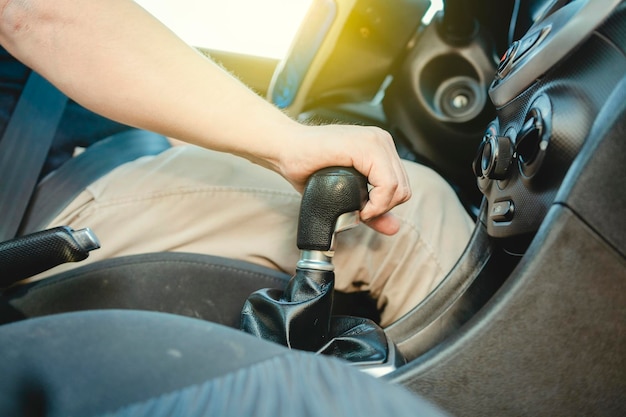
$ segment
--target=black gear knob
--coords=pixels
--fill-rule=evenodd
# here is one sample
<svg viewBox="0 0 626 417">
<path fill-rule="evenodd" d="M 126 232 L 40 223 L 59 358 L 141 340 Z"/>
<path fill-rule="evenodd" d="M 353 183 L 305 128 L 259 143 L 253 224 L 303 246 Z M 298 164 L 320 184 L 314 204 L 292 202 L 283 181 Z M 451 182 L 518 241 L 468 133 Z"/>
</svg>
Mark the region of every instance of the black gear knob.
<svg viewBox="0 0 626 417">
<path fill-rule="evenodd" d="M 300 250 L 307 251 L 326 251 L 331 250 L 333 235 L 336 229 L 337 221 L 342 214 L 360 211 L 366 203 L 368 198 L 367 178 L 353 168 L 337 167 L 331 167 L 318 171 L 310 177 L 304 190 L 300 210 L 297 239 L 297 245 Z"/>
</svg>

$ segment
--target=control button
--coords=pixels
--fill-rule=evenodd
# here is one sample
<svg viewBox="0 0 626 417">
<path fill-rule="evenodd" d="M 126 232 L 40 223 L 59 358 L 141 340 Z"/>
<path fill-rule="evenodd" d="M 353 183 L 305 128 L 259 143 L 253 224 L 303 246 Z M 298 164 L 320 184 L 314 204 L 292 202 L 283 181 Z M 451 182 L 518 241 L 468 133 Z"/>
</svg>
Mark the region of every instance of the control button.
<svg viewBox="0 0 626 417">
<path fill-rule="evenodd" d="M 498 67 L 496 75 L 496 80 L 502 80 L 508 75 L 516 64 L 532 49 L 542 42 L 550 32 L 552 26 L 548 26 L 537 30 L 517 41 L 513 42 L 501 58 Z"/>
<path fill-rule="evenodd" d="M 535 31 L 523 38 L 519 42 L 519 46 L 513 59 L 512 65 L 514 65 L 526 54 L 532 49 L 541 43 L 547 36 L 550 32 L 552 26 L 547 26 L 543 28 Z"/>
<path fill-rule="evenodd" d="M 530 50 L 537 42 L 542 32 L 541 30 L 537 30 L 519 41 L 519 46 L 516 55 L 515 60 L 517 60 Z"/>
<path fill-rule="evenodd" d="M 517 50 L 519 46 L 519 42 L 515 42 L 511 44 L 507 50 L 503 55 L 500 60 L 497 70 L 496 77 L 502 80 L 510 72 L 513 62 L 517 53 Z"/>
<path fill-rule="evenodd" d="M 476 155 L 472 163 L 472 169 L 475 176 L 479 178 L 483 178 L 482 161 L 483 156 L 484 148 L 490 136 L 485 136 L 479 145 L 477 151 Z"/>
<path fill-rule="evenodd" d="M 514 212 L 514 205 L 512 201 L 507 200 L 494 203 L 491 210 L 490 217 L 494 222 L 504 222 L 509 221 L 513 218 Z"/>
<path fill-rule="evenodd" d="M 493 136 L 485 139 L 487 139 L 482 147 L 482 152 L 480 166 L 482 176 L 487 178 L 501 180 L 506 178 L 513 159 L 514 150 L 512 140 L 505 136 Z"/>
</svg>

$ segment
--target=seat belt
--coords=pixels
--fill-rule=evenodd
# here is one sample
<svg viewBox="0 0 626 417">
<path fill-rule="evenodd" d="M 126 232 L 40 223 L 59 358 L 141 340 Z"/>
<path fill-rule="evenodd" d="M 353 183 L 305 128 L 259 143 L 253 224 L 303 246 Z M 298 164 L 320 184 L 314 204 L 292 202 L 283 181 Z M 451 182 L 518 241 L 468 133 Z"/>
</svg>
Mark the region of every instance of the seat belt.
<svg viewBox="0 0 626 417">
<path fill-rule="evenodd" d="M 77 196 L 89 185 L 122 164 L 135 160 L 140 157 L 151 155 L 156 155 L 171 147 L 166 137 L 149 131 L 134 129 L 130 129 L 105 138 L 89 146 L 85 151 L 69 160 L 43 179 L 39 183 L 34 191 L 18 232 L 19 235 L 36 232 L 44 228 Z"/>
<path fill-rule="evenodd" d="M 30 75 L 22 92 L 0 142 L 0 242 L 15 237 L 49 151 L 54 136 L 68 100 L 66 96 L 58 90 L 42 77 L 33 71 Z"/>
</svg>

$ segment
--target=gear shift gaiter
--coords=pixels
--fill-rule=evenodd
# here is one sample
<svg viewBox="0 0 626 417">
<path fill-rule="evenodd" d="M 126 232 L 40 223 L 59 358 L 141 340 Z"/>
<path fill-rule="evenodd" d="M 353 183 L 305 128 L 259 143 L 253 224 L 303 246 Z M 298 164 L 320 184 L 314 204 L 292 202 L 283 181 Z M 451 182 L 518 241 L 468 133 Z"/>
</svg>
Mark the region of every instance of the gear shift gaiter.
<svg viewBox="0 0 626 417">
<path fill-rule="evenodd" d="M 284 291 L 273 289 L 263 289 L 251 294 L 243 307 L 241 325 L 242 330 L 262 338 L 296 349 L 311 351 L 340 357 L 352 362 L 380 368 L 381 364 L 397 363 L 399 357 L 394 346 L 388 342 L 384 331 L 369 319 L 344 316 L 331 316 L 334 285 L 334 268 L 332 261 L 335 234 L 358 225 L 360 211 L 367 201 L 368 191 L 365 177 L 352 168 L 335 167 L 321 170 L 310 177 L 304 190 L 299 217 L 297 244 L 302 253 L 294 274 Z"/>
</svg>

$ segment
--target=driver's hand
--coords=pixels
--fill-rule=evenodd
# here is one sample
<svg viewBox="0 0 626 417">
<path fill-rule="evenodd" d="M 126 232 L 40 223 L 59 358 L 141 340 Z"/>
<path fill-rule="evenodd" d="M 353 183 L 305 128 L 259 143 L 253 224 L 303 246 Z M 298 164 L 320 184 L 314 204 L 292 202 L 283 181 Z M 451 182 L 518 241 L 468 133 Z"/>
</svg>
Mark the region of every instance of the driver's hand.
<svg viewBox="0 0 626 417">
<path fill-rule="evenodd" d="M 300 125 L 296 133 L 281 150 L 278 162 L 278 170 L 298 191 L 302 192 L 307 179 L 317 170 L 331 166 L 353 167 L 366 176 L 371 187 L 368 202 L 360 214 L 361 220 L 374 229 L 384 234 L 391 235 L 397 232 L 400 226 L 399 220 L 389 213 L 390 209 L 408 200 L 411 196 L 411 188 L 405 171 L 394 145 L 391 135 L 378 127 L 344 125 L 307 126 Z"/>
</svg>

